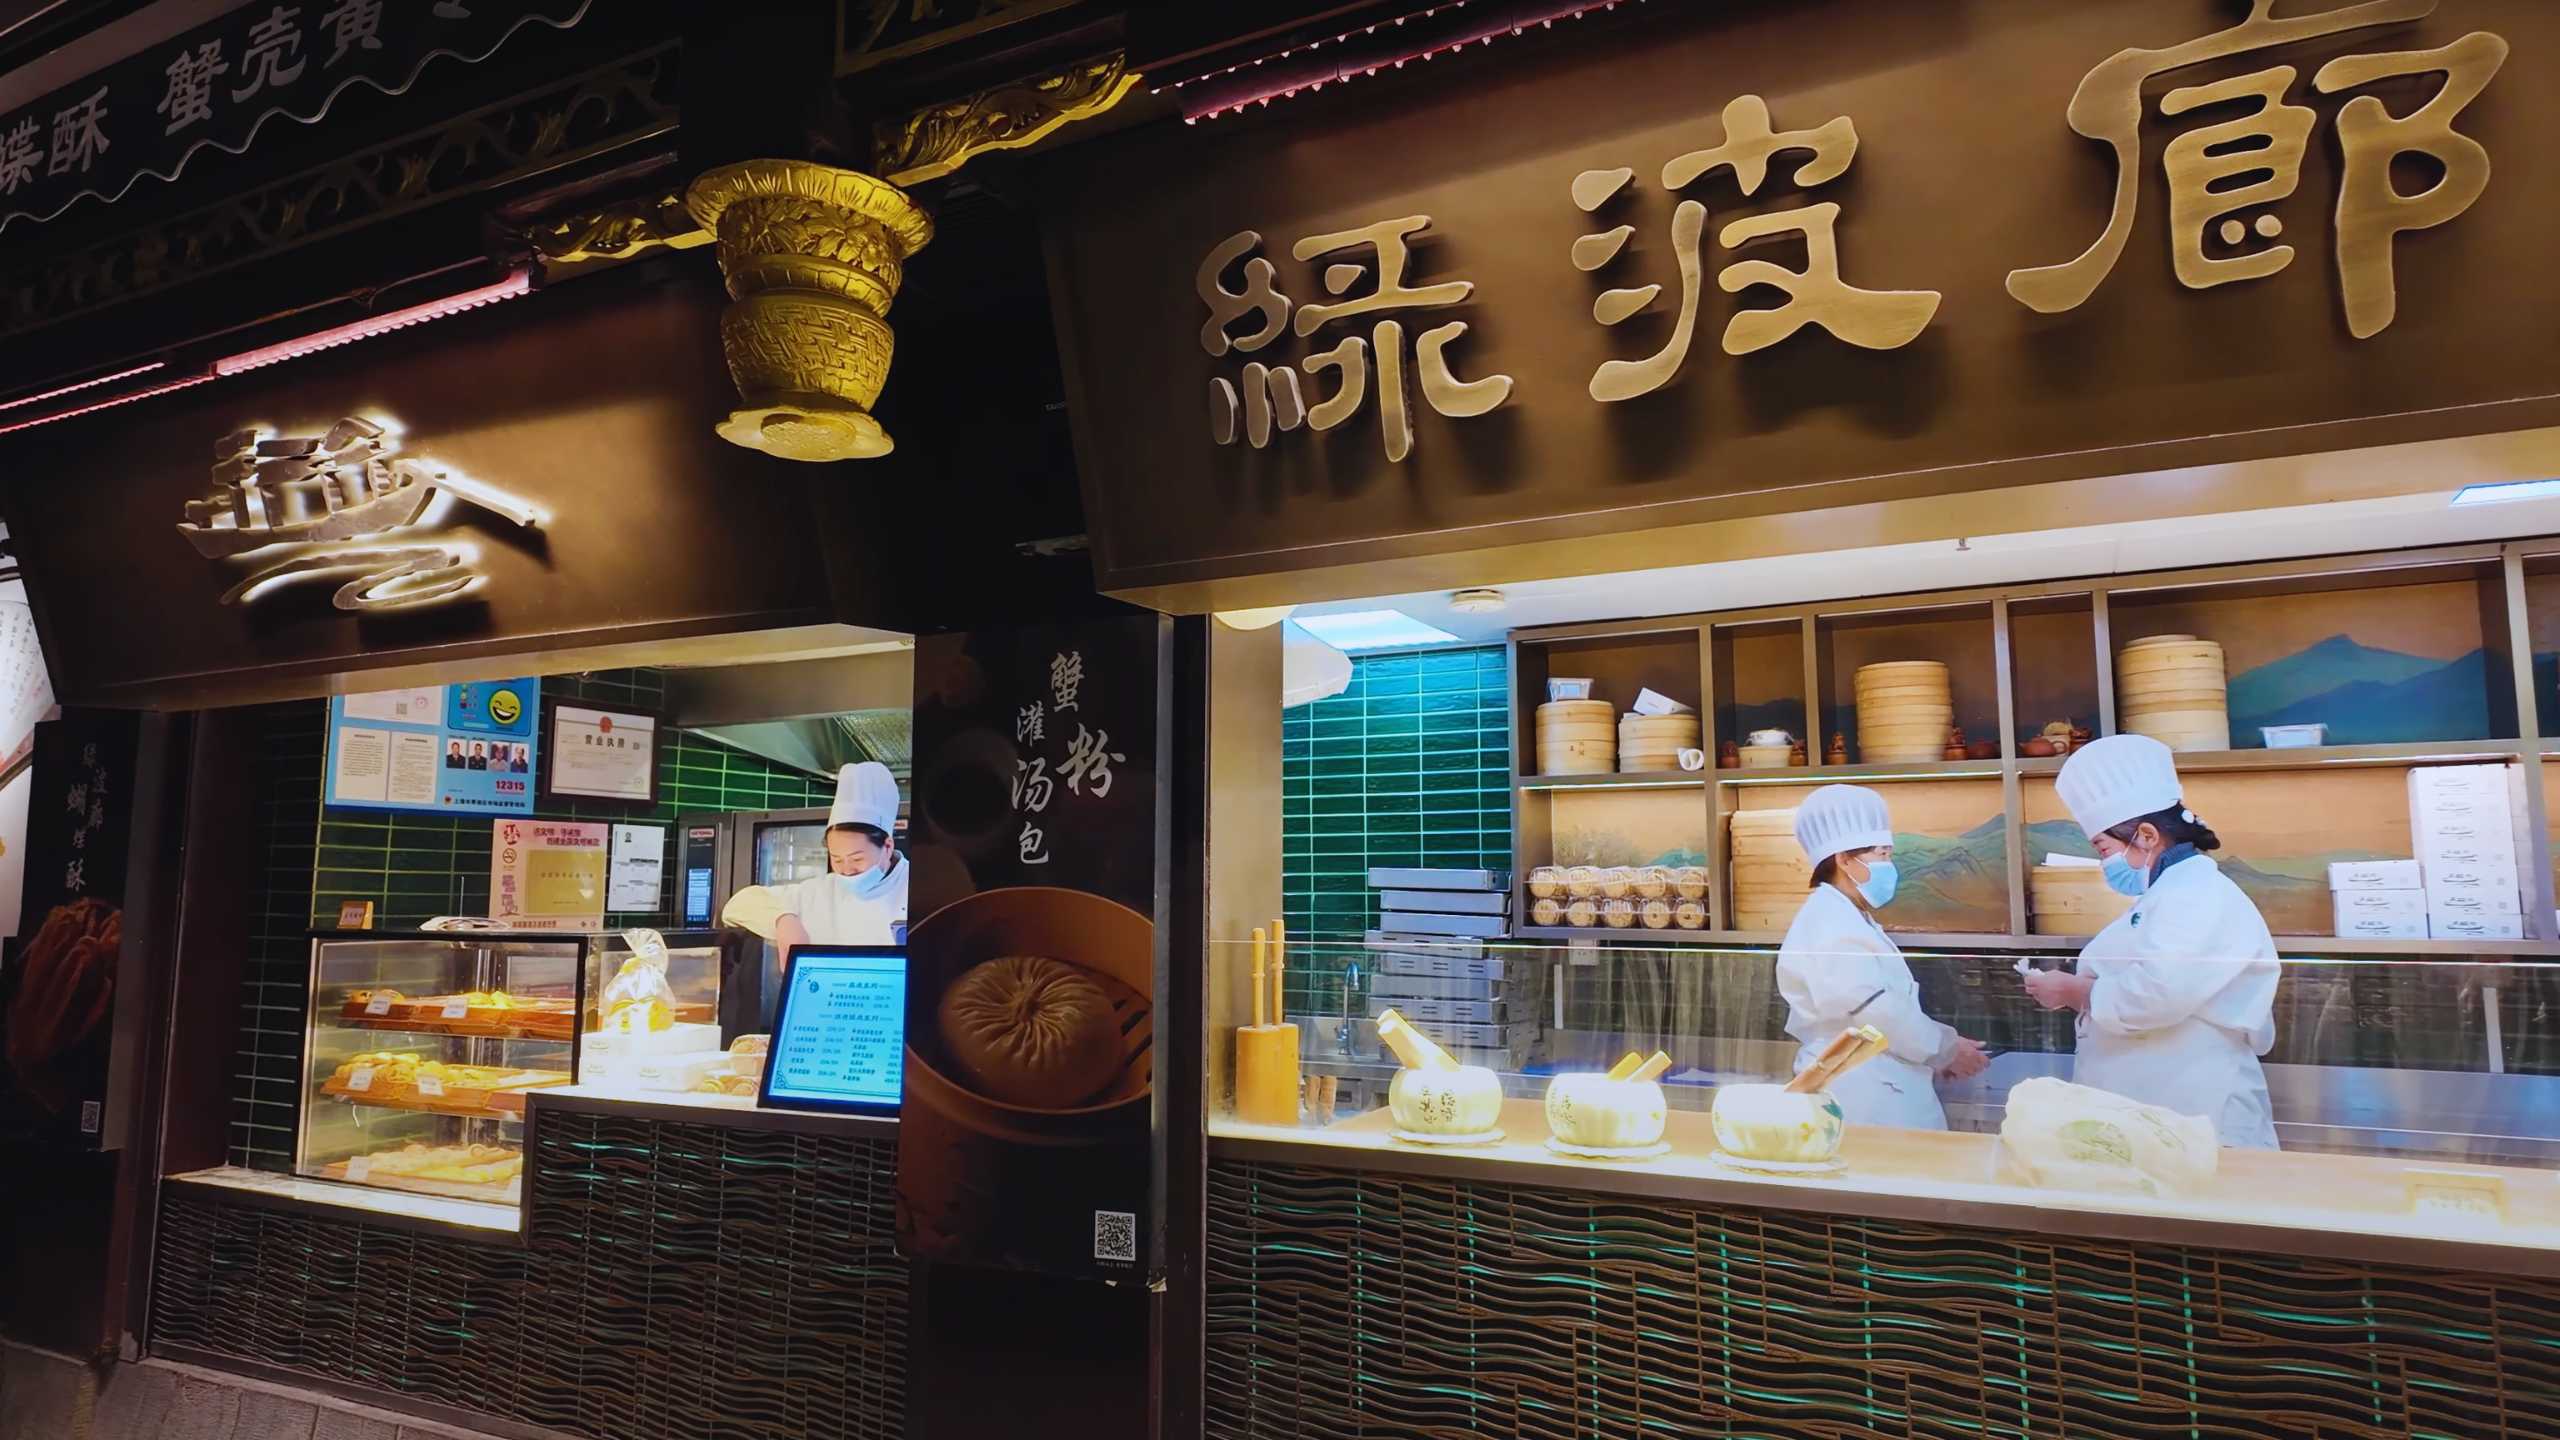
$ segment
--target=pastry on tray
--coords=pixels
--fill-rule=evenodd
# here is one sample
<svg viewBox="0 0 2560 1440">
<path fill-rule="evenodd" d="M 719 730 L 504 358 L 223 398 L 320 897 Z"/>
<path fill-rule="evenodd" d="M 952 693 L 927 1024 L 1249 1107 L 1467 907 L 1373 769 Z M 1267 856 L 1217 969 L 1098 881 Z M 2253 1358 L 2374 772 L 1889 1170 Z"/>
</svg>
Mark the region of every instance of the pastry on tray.
<svg viewBox="0 0 2560 1440">
<path fill-rule="evenodd" d="M 506 1147 L 484 1144 L 434 1146 L 412 1143 L 397 1149 L 362 1157 L 365 1174 L 374 1179 L 423 1181 L 447 1184 L 479 1186 L 501 1186 L 521 1175 L 523 1160 L 521 1152 Z"/>
</svg>

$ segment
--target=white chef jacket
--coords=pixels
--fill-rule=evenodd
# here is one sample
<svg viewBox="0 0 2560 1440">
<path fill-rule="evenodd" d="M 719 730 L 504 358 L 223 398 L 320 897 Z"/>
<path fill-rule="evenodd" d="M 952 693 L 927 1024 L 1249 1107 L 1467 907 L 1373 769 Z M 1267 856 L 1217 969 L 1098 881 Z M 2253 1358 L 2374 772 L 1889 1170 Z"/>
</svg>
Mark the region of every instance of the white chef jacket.
<svg viewBox="0 0 2560 1440">
<path fill-rule="evenodd" d="M 889 872 L 873 890 L 862 885 L 871 875 L 848 877 L 825 872 L 781 891 L 787 913 L 796 915 L 814 943 L 837 945 L 888 945 L 898 943 L 898 929 L 907 919 L 909 867 L 904 854 L 898 854 Z"/>
<path fill-rule="evenodd" d="M 1888 1051 L 1836 1080 L 1829 1089 L 1849 1122 L 1941 1130 L 1948 1126 L 1935 1089 L 1935 1072 L 1956 1042 L 1957 1032 L 1922 1011 L 1917 984 L 1896 945 L 1864 910 L 1832 884 L 1814 887 L 1786 934 L 1776 966 L 1779 991 L 1789 1006 L 1787 1033 L 1801 1043 L 1793 1067 L 1801 1072 L 1843 1031 L 1861 1024 L 1873 1026 L 1887 1038 Z"/>
<path fill-rule="evenodd" d="M 2092 939 L 2079 957 L 2079 973 L 2094 980 L 2088 1010 L 2076 1018 L 2076 1082 L 2213 1122 L 2224 1146 L 2261 1149 L 2279 1148 L 2261 1059 L 2274 1041 L 2272 1009 L 2281 972 L 2270 932 L 2255 904 L 2209 857 L 2191 852 L 2160 871 L 2135 906 Z"/>
</svg>

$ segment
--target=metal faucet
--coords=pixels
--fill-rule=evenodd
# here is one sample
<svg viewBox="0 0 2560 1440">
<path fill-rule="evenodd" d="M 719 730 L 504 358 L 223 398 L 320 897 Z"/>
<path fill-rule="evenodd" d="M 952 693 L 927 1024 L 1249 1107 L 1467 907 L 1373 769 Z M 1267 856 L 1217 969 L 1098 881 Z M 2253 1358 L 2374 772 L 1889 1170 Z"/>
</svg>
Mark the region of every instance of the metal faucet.
<svg viewBox="0 0 2560 1440">
<path fill-rule="evenodd" d="M 1347 963 L 1343 973 L 1341 989 L 1341 1019 L 1334 1034 L 1338 1055 L 1348 1058 L 1356 1058 L 1355 1037 L 1356 1033 L 1352 1016 L 1352 994 L 1360 979 L 1360 965 L 1354 960 Z"/>
</svg>

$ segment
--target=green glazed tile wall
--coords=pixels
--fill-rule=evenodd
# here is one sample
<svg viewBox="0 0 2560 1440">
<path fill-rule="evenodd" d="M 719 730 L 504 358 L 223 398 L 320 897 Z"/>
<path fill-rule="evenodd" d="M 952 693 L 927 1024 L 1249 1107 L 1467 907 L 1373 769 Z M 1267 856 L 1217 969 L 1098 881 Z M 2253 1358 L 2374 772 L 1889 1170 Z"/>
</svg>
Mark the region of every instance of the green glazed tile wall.
<svg viewBox="0 0 2560 1440">
<path fill-rule="evenodd" d="M 434 916 L 486 913 L 492 819 L 322 809 L 320 802 L 327 706 L 307 702 L 272 707 L 257 834 L 267 854 L 245 984 L 243 1044 L 235 1071 L 232 1159 L 236 1165 L 289 1169 L 299 1095 L 309 928 L 333 922 L 343 901 L 373 900 L 377 929 L 412 928 Z M 831 784 L 691 734 L 671 734 L 661 760 L 661 804 L 651 813 L 571 802 L 539 808 L 536 817 L 666 824 L 682 813 L 822 807 L 833 797 Z M 544 697 L 655 708 L 663 703 L 663 677 L 655 670 L 628 670 L 543 678 Z M 608 928 L 674 926 L 676 873 L 670 865 L 656 910 L 606 915 Z"/>
<path fill-rule="evenodd" d="M 1352 682 L 1342 695 L 1289 711 L 1283 721 L 1284 914 L 1293 934 L 1315 940 L 1357 935 L 1373 925 L 1377 908 L 1366 874 L 1375 865 L 1509 869 L 1511 862 L 1510 734 L 1505 650 L 1489 647 L 1354 659 Z"/>
</svg>

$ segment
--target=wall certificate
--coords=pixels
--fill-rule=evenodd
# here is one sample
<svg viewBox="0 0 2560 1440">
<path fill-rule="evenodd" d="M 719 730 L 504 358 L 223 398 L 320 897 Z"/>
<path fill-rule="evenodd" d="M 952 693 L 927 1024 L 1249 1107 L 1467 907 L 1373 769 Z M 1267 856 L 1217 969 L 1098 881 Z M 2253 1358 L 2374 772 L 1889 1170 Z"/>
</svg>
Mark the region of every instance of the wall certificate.
<svg viewBox="0 0 2560 1440">
<path fill-rule="evenodd" d="M 547 794 L 650 804 L 656 799 L 656 764 L 659 723 L 652 715 L 561 704 L 552 710 Z"/>
<path fill-rule="evenodd" d="M 592 931 L 602 929 L 606 895 L 609 826 L 600 822 L 495 821 L 491 857 L 490 918 L 511 929 Z"/>
</svg>

